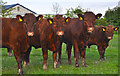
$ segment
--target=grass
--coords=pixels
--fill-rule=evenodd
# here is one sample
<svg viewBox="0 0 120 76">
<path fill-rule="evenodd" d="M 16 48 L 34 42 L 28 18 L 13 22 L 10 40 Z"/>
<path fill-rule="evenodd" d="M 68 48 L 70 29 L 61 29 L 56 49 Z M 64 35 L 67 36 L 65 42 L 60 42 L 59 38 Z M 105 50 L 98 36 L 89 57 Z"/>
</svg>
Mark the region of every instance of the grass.
<svg viewBox="0 0 120 76">
<path fill-rule="evenodd" d="M 48 69 L 46 70 L 41 69 L 43 68 L 43 61 L 42 50 L 41 48 L 37 49 L 33 48 L 32 49 L 30 56 L 30 65 L 25 67 L 23 67 L 24 74 L 118 74 L 118 35 L 114 35 L 113 39 L 110 41 L 109 46 L 106 50 L 105 56 L 106 60 L 104 61 L 99 61 L 99 56 L 98 51 L 95 45 L 91 46 L 91 47 L 89 50 L 87 47 L 86 54 L 86 61 L 87 67 L 82 67 L 81 64 L 81 60 L 79 60 L 80 64 L 80 68 L 75 68 L 75 61 L 73 55 L 73 50 L 72 53 L 72 64 L 70 65 L 68 64 L 68 60 L 66 50 L 66 46 L 67 45 L 63 44 L 62 53 L 62 64 L 57 66 L 59 66 L 59 68 L 55 69 L 53 68 L 53 64 L 52 53 L 50 50 L 48 54 L 49 54 L 48 61 L 47 60 Z M 7 54 L 7 50 L 2 48 L 2 74 L 16 74 L 18 73 L 17 64 L 14 56 L 12 57 L 8 57 Z"/>
</svg>

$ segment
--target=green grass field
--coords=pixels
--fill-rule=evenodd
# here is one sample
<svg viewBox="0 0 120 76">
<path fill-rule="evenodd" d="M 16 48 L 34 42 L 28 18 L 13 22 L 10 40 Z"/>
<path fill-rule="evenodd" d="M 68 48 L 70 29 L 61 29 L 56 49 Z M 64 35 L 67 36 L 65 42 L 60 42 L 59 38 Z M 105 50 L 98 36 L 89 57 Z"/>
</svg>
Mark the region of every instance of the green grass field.
<svg viewBox="0 0 120 76">
<path fill-rule="evenodd" d="M 25 67 L 23 67 L 24 74 L 118 74 L 118 35 L 114 35 L 113 39 L 110 41 L 109 46 L 106 50 L 105 56 L 106 60 L 104 61 L 99 61 L 99 56 L 98 51 L 95 45 L 91 46 L 91 47 L 89 50 L 87 47 L 86 54 L 86 63 L 87 67 L 82 67 L 81 64 L 81 58 L 80 60 L 79 58 L 80 66 L 79 68 L 75 68 L 75 61 L 73 55 L 73 50 L 72 53 L 72 64 L 70 65 L 68 64 L 68 60 L 66 50 L 66 46 L 67 45 L 63 44 L 62 53 L 62 64 L 57 66 L 59 66 L 59 68 L 55 69 L 53 67 L 53 58 L 52 53 L 50 50 L 48 54 L 49 55 L 47 63 L 48 65 L 48 69 L 46 70 L 41 69 L 43 68 L 43 59 L 42 52 L 41 48 L 37 49 L 33 48 L 32 49 L 30 56 L 30 65 Z M 2 74 L 16 74 L 18 73 L 17 64 L 17 63 L 14 56 L 12 57 L 8 57 L 7 54 L 7 50 L 2 48 Z"/>
</svg>

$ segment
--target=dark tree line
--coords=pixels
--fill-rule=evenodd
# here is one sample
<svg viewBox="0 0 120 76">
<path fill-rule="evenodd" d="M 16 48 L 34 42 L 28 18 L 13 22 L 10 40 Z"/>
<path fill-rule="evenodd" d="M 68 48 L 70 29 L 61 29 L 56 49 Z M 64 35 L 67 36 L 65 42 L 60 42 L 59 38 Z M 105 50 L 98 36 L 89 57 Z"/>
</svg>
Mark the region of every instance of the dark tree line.
<svg viewBox="0 0 120 76">
<path fill-rule="evenodd" d="M 108 9 L 105 14 L 104 18 L 106 18 L 106 20 L 108 23 L 109 24 L 116 26 L 120 26 L 120 7 L 116 7 L 113 9 Z"/>
</svg>

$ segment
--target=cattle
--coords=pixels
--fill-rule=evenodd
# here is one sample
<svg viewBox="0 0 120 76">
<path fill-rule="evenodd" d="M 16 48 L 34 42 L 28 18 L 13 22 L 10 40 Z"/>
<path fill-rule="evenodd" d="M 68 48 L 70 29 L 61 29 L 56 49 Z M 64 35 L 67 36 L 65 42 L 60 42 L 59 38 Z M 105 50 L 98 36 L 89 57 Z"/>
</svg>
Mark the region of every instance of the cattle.
<svg viewBox="0 0 120 76">
<path fill-rule="evenodd" d="M 37 21 L 38 17 L 36 18 L 33 14 L 29 13 L 26 13 L 25 16 L 22 17 L 21 15 L 17 15 L 16 18 L 2 18 L 2 40 L 1 39 L 0 41 L 2 41 L 2 44 L 1 43 L 2 47 L 7 47 L 9 50 L 9 48 L 13 50 L 14 54 L 15 57 L 18 64 L 18 68 L 19 74 L 23 74 L 22 65 L 22 61 L 26 61 L 25 57 L 26 58 L 27 49 L 29 48 L 29 43 L 30 43 L 28 39 L 28 37 L 30 37 L 34 36 L 35 26 L 35 25 Z"/>
<path fill-rule="evenodd" d="M 65 24 L 65 18 L 62 17 L 62 15 L 57 15 L 52 19 L 42 19 L 35 25 L 38 26 L 39 26 L 39 30 L 40 38 L 39 36 L 40 40 L 41 46 L 42 47 L 43 57 L 44 62 L 43 69 L 47 69 L 47 64 L 48 54 L 48 50 L 51 50 L 53 53 L 54 67 L 55 68 L 57 68 L 57 59 L 56 61 L 57 56 L 57 52 L 59 48 L 61 41 L 63 34 L 64 36 L 63 24 Z"/>
<path fill-rule="evenodd" d="M 15 57 L 18 64 L 18 68 L 19 74 L 22 74 L 23 73 L 22 66 L 22 60 L 23 54 L 22 53 L 26 52 L 28 47 L 30 47 L 26 44 L 28 44 L 26 38 L 27 40 L 27 36 L 23 27 L 21 23 L 19 23 L 17 19 L 6 18 L 2 18 L 2 27 L 1 25 L 2 29 L 1 32 L 2 30 L 2 41 L 1 39 L 2 43 L 2 47 L 12 48 L 11 49 L 13 50 L 14 54 Z"/>
<path fill-rule="evenodd" d="M 91 44 L 92 45 L 97 45 L 97 46 L 99 53 L 100 57 L 100 61 L 101 61 L 105 60 L 104 56 L 105 52 L 105 50 L 108 46 L 109 45 L 109 41 L 113 38 L 114 31 L 116 31 L 120 28 L 118 27 L 113 28 L 113 26 L 111 25 L 107 25 L 109 26 L 97 26 L 95 27 L 93 32 L 90 36 L 87 44 L 90 49 Z"/>
<path fill-rule="evenodd" d="M 82 19 L 83 15 L 81 14 L 77 15 L 80 17 L 78 18 L 69 19 L 69 22 L 68 23 L 64 25 L 64 31 L 65 29 L 64 34 L 62 41 L 63 42 L 65 42 L 67 47 L 66 49 L 68 53 L 68 61 L 70 65 L 71 63 L 71 52 L 72 46 L 73 44 L 74 52 L 74 58 L 76 59 L 76 63 L 75 66 L 78 67 L 79 67 L 79 54 L 80 54 L 82 62 L 82 66 L 86 67 L 84 66 L 86 66 L 85 57 L 85 53 L 86 49 L 87 41 L 89 37 L 89 34 L 93 32 L 92 31 L 95 29 L 93 27 L 95 23 L 95 19 L 98 18 L 99 18 L 103 15 L 102 14 L 98 14 L 96 15 L 92 12 L 85 12 L 84 14 L 84 21 L 83 18 Z M 59 58 L 58 60 L 61 65 L 61 49 L 59 51 Z M 59 47 L 61 48 L 61 46 Z"/>
</svg>

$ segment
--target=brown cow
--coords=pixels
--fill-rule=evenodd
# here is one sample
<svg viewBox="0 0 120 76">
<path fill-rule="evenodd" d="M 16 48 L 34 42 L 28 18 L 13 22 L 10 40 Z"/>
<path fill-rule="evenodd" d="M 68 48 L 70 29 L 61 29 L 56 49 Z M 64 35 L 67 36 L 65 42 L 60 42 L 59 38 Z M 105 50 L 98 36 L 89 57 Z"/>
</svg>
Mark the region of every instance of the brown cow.
<svg viewBox="0 0 120 76">
<path fill-rule="evenodd" d="M 21 23 L 23 23 L 24 28 L 26 29 L 26 33 L 29 37 L 34 36 L 35 30 L 36 25 L 35 27 L 37 20 L 38 20 L 40 16 L 37 17 L 37 18 L 31 13 L 26 13 L 25 16 L 21 17 L 23 16 L 19 15 L 15 16 L 18 18 Z M 12 49 L 11 48 L 7 48 L 8 52 L 8 56 L 12 56 Z"/>
<path fill-rule="evenodd" d="M 57 15 L 52 19 L 42 19 L 35 25 L 37 26 L 38 24 L 39 27 L 40 41 L 42 49 L 44 62 L 43 69 L 47 69 L 47 64 L 48 54 L 48 50 L 54 51 L 53 52 L 54 66 L 54 68 L 57 68 L 57 59 L 56 61 L 57 55 L 57 51 L 60 45 L 61 39 L 64 34 L 63 28 L 63 24 L 65 24 L 65 18 L 62 17 L 62 15 Z"/>
<path fill-rule="evenodd" d="M 97 26 L 95 27 L 93 32 L 90 36 L 88 42 L 88 47 L 90 48 L 91 45 L 97 45 L 100 57 L 100 61 L 105 60 L 104 58 L 105 50 L 108 46 L 109 42 L 113 37 L 114 31 L 116 31 L 120 28 L 118 27 L 113 28 L 113 26 L 111 25 L 107 25 L 109 26 Z"/>
<path fill-rule="evenodd" d="M 2 41 L 1 39 L 2 43 L 2 47 L 12 48 L 14 53 L 14 55 L 18 64 L 19 75 L 20 74 L 22 74 L 23 73 L 22 68 L 22 60 L 23 54 L 22 53 L 26 52 L 28 47 L 30 47 L 26 44 L 28 44 L 27 41 L 27 36 L 25 32 L 25 29 L 21 25 L 23 24 L 19 23 L 17 19 L 6 18 L 2 18 L 2 27 L 1 25 L 2 29 L 1 32 L 2 30 Z"/>
<path fill-rule="evenodd" d="M 2 40 L 1 39 L 0 41 L 2 41 L 2 48 L 3 47 L 11 48 L 13 50 L 14 54 L 15 57 L 18 64 L 19 74 L 23 74 L 22 65 L 22 61 L 26 61 L 26 54 L 27 50 L 29 47 L 28 37 L 34 36 L 34 34 L 35 26 L 34 26 L 37 21 L 37 19 L 33 14 L 29 13 L 27 13 L 27 15 L 26 13 L 24 17 L 23 17 L 19 15 L 15 16 L 18 18 L 12 18 L 14 19 L 8 18 L 2 18 Z M 6 31 L 7 29 L 7 33 Z"/>
<path fill-rule="evenodd" d="M 74 52 L 74 56 L 76 60 L 76 65 L 74 66 L 79 67 L 79 52 L 82 60 L 82 66 L 86 66 L 85 61 L 85 55 L 86 47 L 86 43 L 88 39 L 89 35 L 88 33 L 91 33 L 93 31 L 93 27 L 95 23 L 95 19 L 99 17 L 99 18 L 103 15 L 99 14 L 95 15 L 94 13 L 90 12 L 85 12 L 84 16 L 84 20 L 79 21 L 81 20 L 78 18 L 74 18 L 69 21 L 68 24 L 64 25 L 65 29 L 64 33 L 63 42 L 65 42 L 67 44 L 67 48 L 66 49 L 68 53 L 68 61 L 70 65 L 71 63 L 71 52 L 72 46 L 73 44 Z M 59 55 L 59 63 L 61 63 L 61 50 L 60 48 Z M 81 16 L 80 19 L 82 16 L 81 14 Z M 60 47 L 61 49 L 61 46 Z"/>
</svg>

